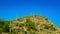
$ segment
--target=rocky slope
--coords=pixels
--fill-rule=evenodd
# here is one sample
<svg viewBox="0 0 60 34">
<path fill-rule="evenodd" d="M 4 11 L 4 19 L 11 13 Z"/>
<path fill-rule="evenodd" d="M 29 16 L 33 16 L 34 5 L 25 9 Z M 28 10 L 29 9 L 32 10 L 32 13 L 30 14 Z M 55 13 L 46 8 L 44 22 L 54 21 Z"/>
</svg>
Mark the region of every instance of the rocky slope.
<svg viewBox="0 0 60 34">
<path fill-rule="evenodd" d="M 28 16 L 26 17 L 12 21 L 12 28 L 11 26 L 12 32 L 14 34 L 14 33 L 19 34 L 60 34 L 60 30 L 57 26 L 56 28 L 56 25 L 55 25 L 48 19 L 42 16 Z"/>
</svg>

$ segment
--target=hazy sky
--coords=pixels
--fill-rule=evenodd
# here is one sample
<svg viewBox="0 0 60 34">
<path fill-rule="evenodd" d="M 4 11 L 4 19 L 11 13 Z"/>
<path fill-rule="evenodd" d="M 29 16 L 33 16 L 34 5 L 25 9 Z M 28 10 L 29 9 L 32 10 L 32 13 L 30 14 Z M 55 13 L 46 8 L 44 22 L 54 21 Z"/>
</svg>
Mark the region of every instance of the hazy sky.
<svg viewBox="0 0 60 34">
<path fill-rule="evenodd" d="M 41 12 L 43 16 L 49 19 L 51 20 L 49 21 L 51 21 L 55 24 L 60 28 L 60 0 L 0 0 L 0 18 L 4 18 L 6 20 L 14 20 L 16 17 L 16 13 L 17 13 L 19 18 L 23 17 L 24 16 L 29 16 L 32 11 L 37 15 L 40 15 Z"/>
</svg>

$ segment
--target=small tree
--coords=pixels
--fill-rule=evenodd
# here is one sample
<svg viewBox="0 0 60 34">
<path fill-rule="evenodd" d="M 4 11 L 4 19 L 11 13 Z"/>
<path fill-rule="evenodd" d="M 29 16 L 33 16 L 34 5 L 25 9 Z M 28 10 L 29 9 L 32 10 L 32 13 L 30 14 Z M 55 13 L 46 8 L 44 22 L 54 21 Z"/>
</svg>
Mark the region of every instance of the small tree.
<svg viewBox="0 0 60 34">
<path fill-rule="evenodd" d="M 3 32 L 9 32 L 9 25 L 7 24 L 5 24 L 3 28 Z"/>
<path fill-rule="evenodd" d="M 5 23 L 3 27 L 3 32 L 9 32 L 9 21 L 5 21 Z"/>
</svg>

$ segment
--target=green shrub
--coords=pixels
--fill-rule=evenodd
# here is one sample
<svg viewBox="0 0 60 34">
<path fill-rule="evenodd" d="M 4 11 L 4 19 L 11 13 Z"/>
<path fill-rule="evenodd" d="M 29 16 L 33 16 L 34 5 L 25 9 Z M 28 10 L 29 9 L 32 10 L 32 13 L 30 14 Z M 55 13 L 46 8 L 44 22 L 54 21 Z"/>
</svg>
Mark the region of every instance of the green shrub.
<svg viewBox="0 0 60 34">
<path fill-rule="evenodd" d="M 36 30 L 35 27 L 36 26 L 34 21 L 33 23 L 31 20 L 27 19 L 26 20 L 26 25 L 28 28 L 29 29 Z"/>
</svg>

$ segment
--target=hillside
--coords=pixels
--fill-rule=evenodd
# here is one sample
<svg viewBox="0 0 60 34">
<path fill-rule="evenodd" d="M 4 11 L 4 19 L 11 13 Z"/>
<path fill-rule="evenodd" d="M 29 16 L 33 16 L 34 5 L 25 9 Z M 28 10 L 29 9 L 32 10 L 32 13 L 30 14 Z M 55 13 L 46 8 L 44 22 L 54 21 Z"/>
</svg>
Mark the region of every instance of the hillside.
<svg viewBox="0 0 60 34">
<path fill-rule="evenodd" d="M 17 20 L 12 21 L 12 25 L 11 30 L 12 28 L 12 33 L 14 33 L 18 34 L 16 33 L 21 34 L 60 34 L 60 29 L 55 25 L 48 19 L 42 16 L 26 16 L 28 17 L 24 17 L 20 19 L 15 19 Z"/>
</svg>

